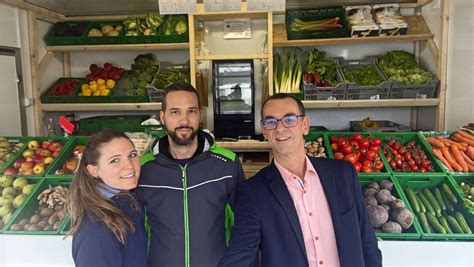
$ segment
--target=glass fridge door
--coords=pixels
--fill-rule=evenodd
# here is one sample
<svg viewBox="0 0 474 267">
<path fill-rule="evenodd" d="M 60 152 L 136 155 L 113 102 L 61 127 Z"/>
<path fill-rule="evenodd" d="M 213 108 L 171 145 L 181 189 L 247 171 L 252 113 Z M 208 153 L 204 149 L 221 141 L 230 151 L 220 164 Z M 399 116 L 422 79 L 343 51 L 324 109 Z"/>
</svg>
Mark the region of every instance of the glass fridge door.
<svg viewBox="0 0 474 267">
<path fill-rule="evenodd" d="M 253 90 L 252 77 L 253 73 L 252 69 L 251 62 L 236 62 L 234 63 L 216 63 L 214 79 L 215 79 L 215 85 L 214 92 L 216 104 L 216 114 L 252 114 L 253 96 Z"/>
</svg>

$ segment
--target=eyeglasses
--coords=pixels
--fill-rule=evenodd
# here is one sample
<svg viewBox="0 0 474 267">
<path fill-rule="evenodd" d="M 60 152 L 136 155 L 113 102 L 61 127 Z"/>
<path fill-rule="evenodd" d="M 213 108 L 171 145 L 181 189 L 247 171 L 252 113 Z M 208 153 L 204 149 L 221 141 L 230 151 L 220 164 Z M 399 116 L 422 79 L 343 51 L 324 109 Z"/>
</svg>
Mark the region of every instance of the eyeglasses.
<svg viewBox="0 0 474 267">
<path fill-rule="evenodd" d="M 280 119 L 270 118 L 261 120 L 261 125 L 267 130 L 271 130 L 276 129 L 277 126 L 279 121 L 281 121 L 283 126 L 287 128 L 291 128 L 296 126 L 298 123 L 298 118 L 303 117 L 305 117 L 305 113 L 301 115 L 287 115 Z"/>
</svg>

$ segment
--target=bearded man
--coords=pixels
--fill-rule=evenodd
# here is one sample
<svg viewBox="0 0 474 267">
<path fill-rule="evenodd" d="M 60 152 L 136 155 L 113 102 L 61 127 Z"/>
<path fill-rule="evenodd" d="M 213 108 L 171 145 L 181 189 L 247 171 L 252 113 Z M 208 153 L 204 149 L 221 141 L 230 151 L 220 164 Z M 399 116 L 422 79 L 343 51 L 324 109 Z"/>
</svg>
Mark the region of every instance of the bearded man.
<svg viewBox="0 0 474 267">
<path fill-rule="evenodd" d="M 198 128 L 201 122 L 201 111 L 199 97 L 194 87 L 188 83 L 178 82 L 166 89 L 163 97 L 160 118 L 168 134 L 154 143 L 150 152 L 142 158 L 142 168 L 138 187 L 136 191 L 139 200 L 143 206 L 151 230 L 150 243 L 148 255 L 151 266 L 216 266 L 226 250 L 226 207 L 233 207 L 235 201 L 236 187 L 245 179 L 241 163 L 233 152 L 218 147 L 210 135 Z"/>
</svg>

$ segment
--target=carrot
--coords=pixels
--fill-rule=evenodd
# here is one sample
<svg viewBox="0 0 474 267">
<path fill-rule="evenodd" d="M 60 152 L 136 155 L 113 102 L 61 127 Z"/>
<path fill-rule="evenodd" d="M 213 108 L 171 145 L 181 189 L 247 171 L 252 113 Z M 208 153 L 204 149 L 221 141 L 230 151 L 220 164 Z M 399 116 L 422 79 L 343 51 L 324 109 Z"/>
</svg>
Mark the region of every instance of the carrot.
<svg viewBox="0 0 474 267">
<path fill-rule="evenodd" d="M 465 152 L 461 151 L 461 153 L 465 161 L 468 165 L 469 169 L 470 172 L 474 172 L 474 161 L 470 159 L 468 155 Z"/>
<path fill-rule="evenodd" d="M 466 150 L 465 147 L 463 147 L 460 143 L 447 139 L 445 139 L 445 142 L 447 142 L 451 144 L 452 145 L 454 145 L 458 147 L 458 149 L 465 151 Z"/>
<path fill-rule="evenodd" d="M 465 161 L 458 147 L 454 145 L 450 147 L 450 151 L 453 157 L 456 161 L 462 168 L 462 171 L 465 172 L 469 172 L 469 168 L 467 163 Z"/>
<path fill-rule="evenodd" d="M 462 168 L 452 157 L 448 148 L 442 148 L 440 149 L 443 155 L 450 165 L 452 166 L 453 170 L 457 171 L 458 172 L 462 172 L 463 169 Z"/>
<path fill-rule="evenodd" d="M 455 133 L 454 136 L 461 141 L 467 143 L 469 145 L 474 146 L 474 140 L 472 140 L 463 136 L 458 133 Z"/>
<path fill-rule="evenodd" d="M 466 152 L 466 154 L 472 159 L 470 160 L 474 160 L 474 146 L 468 146 Z"/>
<path fill-rule="evenodd" d="M 429 141 L 427 142 L 434 147 L 441 148 L 445 147 L 443 143 L 439 141 L 434 138 L 430 137 L 429 137 L 425 140 Z"/>
<path fill-rule="evenodd" d="M 452 144 L 448 142 L 446 138 L 440 137 L 435 138 L 440 142 L 444 144 L 445 147 L 450 147 L 451 145 Z"/>
<path fill-rule="evenodd" d="M 433 148 L 433 153 L 446 167 L 449 171 L 453 171 L 453 169 L 446 159 L 443 156 L 441 151 L 439 150 L 441 149 Z"/>
<path fill-rule="evenodd" d="M 471 140 L 472 141 L 474 141 L 474 136 L 465 132 L 460 130 L 461 131 L 457 131 L 458 134 L 462 136 Z"/>
</svg>

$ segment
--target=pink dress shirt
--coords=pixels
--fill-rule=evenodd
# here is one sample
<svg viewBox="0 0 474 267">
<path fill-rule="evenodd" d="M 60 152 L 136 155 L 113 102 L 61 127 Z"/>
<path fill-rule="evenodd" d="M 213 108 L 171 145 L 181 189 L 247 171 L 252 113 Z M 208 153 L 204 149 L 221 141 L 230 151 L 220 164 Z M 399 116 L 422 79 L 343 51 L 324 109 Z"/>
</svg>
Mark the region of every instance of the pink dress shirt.
<svg viewBox="0 0 474 267">
<path fill-rule="evenodd" d="M 320 267 L 325 266 L 336 267 L 340 265 L 336 241 L 330 209 L 319 177 L 310 160 L 306 156 L 306 169 L 304 179 L 302 179 L 287 170 L 275 160 L 275 164 L 283 178 L 294 203 L 298 216 L 303 235 L 308 261 L 310 267 Z"/>
</svg>

